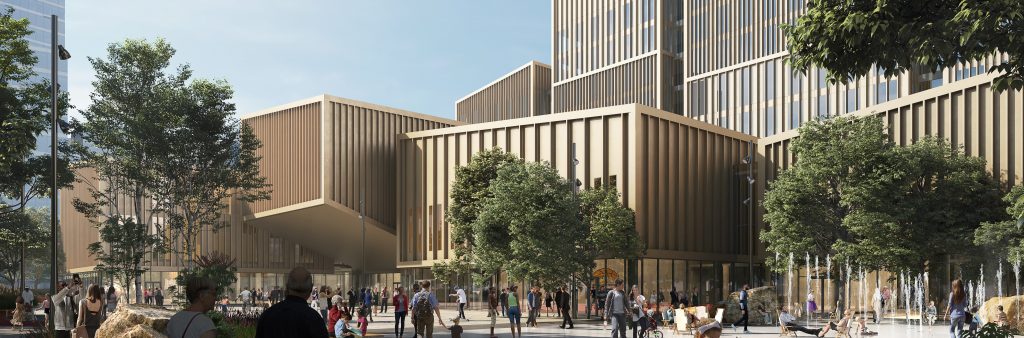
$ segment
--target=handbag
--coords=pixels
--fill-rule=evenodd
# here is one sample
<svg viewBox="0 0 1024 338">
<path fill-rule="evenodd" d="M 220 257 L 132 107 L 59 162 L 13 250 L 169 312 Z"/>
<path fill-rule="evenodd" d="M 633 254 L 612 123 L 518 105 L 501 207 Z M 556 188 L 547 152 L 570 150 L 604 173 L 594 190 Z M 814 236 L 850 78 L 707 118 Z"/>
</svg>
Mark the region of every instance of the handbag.
<svg viewBox="0 0 1024 338">
<path fill-rule="evenodd" d="M 72 330 L 72 337 L 75 338 L 90 338 L 87 330 L 85 326 L 81 325 L 76 327 Z"/>
</svg>

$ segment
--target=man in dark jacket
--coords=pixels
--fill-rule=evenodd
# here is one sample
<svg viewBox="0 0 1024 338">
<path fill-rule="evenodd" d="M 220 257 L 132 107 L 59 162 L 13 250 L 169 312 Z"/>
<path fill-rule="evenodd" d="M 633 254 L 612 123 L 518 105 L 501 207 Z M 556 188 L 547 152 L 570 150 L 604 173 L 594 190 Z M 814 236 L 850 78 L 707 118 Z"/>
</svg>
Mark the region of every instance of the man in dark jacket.
<svg viewBox="0 0 1024 338">
<path fill-rule="evenodd" d="M 562 324 L 560 326 L 561 328 L 565 328 L 568 323 L 568 329 L 572 329 L 574 327 L 572 319 L 569 311 L 571 306 L 570 302 L 571 298 L 568 292 L 566 292 L 565 287 L 561 287 L 558 294 L 560 295 L 557 300 L 561 313 L 563 320 Z"/>
<path fill-rule="evenodd" d="M 255 337 L 260 338 L 283 337 L 308 338 L 321 338 L 329 336 L 324 320 L 318 312 L 310 307 L 305 301 L 313 288 L 312 276 L 306 269 L 299 267 L 291 269 L 286 286 L 287 294 L 285 300 L 267 309 L 260 317 L 257 325 Z"/>
</svg>

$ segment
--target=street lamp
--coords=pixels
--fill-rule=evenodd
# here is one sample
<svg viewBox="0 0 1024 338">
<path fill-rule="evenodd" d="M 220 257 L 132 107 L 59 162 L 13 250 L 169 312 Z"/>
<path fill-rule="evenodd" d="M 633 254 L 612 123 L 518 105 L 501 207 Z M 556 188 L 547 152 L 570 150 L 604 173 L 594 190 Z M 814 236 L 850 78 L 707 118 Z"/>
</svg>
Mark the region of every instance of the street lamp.
<svg viewBox="0 0 1024 338">
<path fill-rule="evenodd" d="M 57 255 L 57 235 L 58 218 L 57 214 L 58 188 L 57 178 L 58 166 L 57 147 L 59 128 L 58 96 L 59 92 L 58 71 L 58 58 L 63 61 L 68 59 L 72 56 L 63 46 L 58 44 L 58 19 L 57 15 L 51 15 L 51 119 L 51 156 L 52 162 L 51 211 L 51 266 L 50 295 L 55 295 L 58 274 Z M 54 331 L 54 320 L 49 320 L 49 329 Z"/>
</svg>

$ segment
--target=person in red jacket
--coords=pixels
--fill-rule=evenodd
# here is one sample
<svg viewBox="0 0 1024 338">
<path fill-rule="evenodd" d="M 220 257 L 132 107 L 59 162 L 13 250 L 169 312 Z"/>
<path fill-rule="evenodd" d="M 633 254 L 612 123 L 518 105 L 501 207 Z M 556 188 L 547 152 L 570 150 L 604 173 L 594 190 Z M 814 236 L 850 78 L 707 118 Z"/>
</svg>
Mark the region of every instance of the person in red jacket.
<svg viewBox="0 0 1024 338">
<path fill-rule="evenodd" d="M 337 322 L 342 318 L 343 314 L 342 308 L 343 304 L 339 303 L 334 303 L 328 312 L 328 324 L 327 328 L 332 338 L 335 334 L 334 332 L 334 328 Z"/>
<path fill-rule="evenodd" d="M 405 319 L 408 309 L 410 308 L 409 299 L 404 292 L 404 288 L 400 286 L 401 287 L 396 288 L 396 293 L 392 298 L 392 306 L 394 307 L 395 321 L 395 333 L 396 337 L 402 337 L 404 334 Z"/>
</svg>

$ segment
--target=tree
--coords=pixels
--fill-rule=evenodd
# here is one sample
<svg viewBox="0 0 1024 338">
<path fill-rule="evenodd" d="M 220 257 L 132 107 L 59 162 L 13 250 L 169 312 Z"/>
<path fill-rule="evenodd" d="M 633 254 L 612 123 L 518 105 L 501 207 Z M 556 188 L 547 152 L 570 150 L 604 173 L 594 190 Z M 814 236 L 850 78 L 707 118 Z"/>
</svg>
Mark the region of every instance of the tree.
<svg viewBox="0 0 1024 338">
<path fill-rule="evenodd" d="M 1003 200 L 1007 205 L 1006 214 L 1011 218 L 1001 221 L 984 223 L 974 232 L 974 243 L 980 246 L 999 257 L 1006 257 L 1010 263 L 1024 261 L 1024 225 L 1020 221 L 1019 215 L 1024 214 L 1024 186 L 1016 186 L 1006 194 Z"/>
<path fill-rule="evenodd" d="M 550 284 L 565 284 L 582 271 L 588 271 L 594 259 L 583 254 L 588 242 L 588 230 L 578 216 L 578 205 L 572 191 L 571 184 L 546 162 L 536 163 L 515 163 L 502 166 L 488 188 L 491 197 L 485 199 L 473 227 L 475 265 L 483 271 L 492 272 L 505 271 L 511 279 L 522 279 Z"/>
<path fill-rule="evenodd" d="M 132 217 L 114 214 L 106 217 L 102 225 L 98 227 L 101 241 L 92 243 L 88 246 L 89 253 L 97 259 L 96 270 L 102 273 L 109 274 L 123 285 L 132 285 L 133 281 L 137 282 L 140 275 L 147 270 L 146 266 L 150 263 L 150 258 L 160 251 L 157 246 L 160 240 L 156 236 L 149 233 L 149 229 L 144 223 L 136 222 Z M 125 299 L 130 299 L 130 288 L 126 288 Z"/>
<path fill-rule="evenodd" d="M 997 53 L 1007 53 L 1009 58 L 1007 62 L 990 66 L 989 72 L 1005 72 L 994 81 L 994 89 L 1024 89 L 1024 2 L 1016 0 L 952 0 L 930 1 L 904 0 L 881 1 L 867 0 L 810 0 L 806 13 L 797 19 L 795 25 L 784 25 L 783 29 L 789 42 L 790 61 L 795 69 L 803 71 L 814 65 L 827 69 L 829 80 L 843 82 L 865 75 L 876 66 L 883 68 L 887 76 L 894 76 L 917 65 L 929 70 L 936 70 Z"/>
<path fill-rule="evenodd" d="M 770 184 L 764 200 L 765 222 L 771 226 L 760 237 L 768 246 L 767 251 L 802 256 L 806 253 L 823 256 L 830 253 L 835 260 L 849 260 L 869 269 L 887 269 L 891 271 L 921 271 L 921 263 L 948 254 L 960 254 L 971 248 L 958 243 L 961 234 L 972 232 L 983 222 L 999 218 L 995 212 L 1000 206 L 998 185 L 986 171 L 984 160 L 967 156 L 943 140 L 925 138 L 907 147 L 897 147 L 887 137 L 880 119 L 839 117 L 828 121 L 817 121 L 806 124 L 791 145 L 798 163 Z M 784 263 L 770 260 L 771 267 L 777 271 L 786 270 Z"/>
<path fill-rule="evenodd" d="M 630 259 L 636 259 L 644 253 L 646 245 L 640 237 L 636 230 L 635 219 L 635 212 L 621 203 L 619 194 L 614 186 L 599 186 L 583 191 L 579 196 L 579 202 L 580 216 L 589 233 L 586 257 L 592 257 L 591 262 L 600 257 L 610 257 Z M 591 263 L 588 272 L 594 269 L 595 265 Z M 580 278 L 585 281 L 590 278 Z"/>
<path fill-rule="evenodd" d="M 5 214 L 0 217 L 0 276 L 12 289 L 16 289 L 19 273 L 22 267 L 22 260 L 26 257 L 25 249 L 40 247 L 46 243 L 48 231 L 44 232 L 40 227 L 27 213 L 18 212 Z M 45 224 L 48 229 L 49 224 Z"/>
<path fill-rule="evenodd" d="M 224 212 L 230 199 L 246 202 L 269 199 L 269 185 L 259 172 L 259 156 L 255 153 L 262 145 L 250 128 L 234 118 L 235 108 L 230 102 L 233 89 L 224 81 L 208 81 L 199 79 L 189 84 L 175 88 L 171 106 L 171 127 L 164 138 L 171 141 L 165 146 L 166 155 L 156 158 L 158 179 L 154 188 L 157 194 L 166 198 L 168 207 L 164 211 L 168 219 L 166 227 L 179 244 L 170 246 L 175 249 L 180 244 L 179 260 L 190 265 L 198 254 L 196 246 L 200 232 L 205 230 L 216 231 L 228 225 Z M 164 243 L 173 244 L 172 238 L 164 237 Z"/>
</svg>

